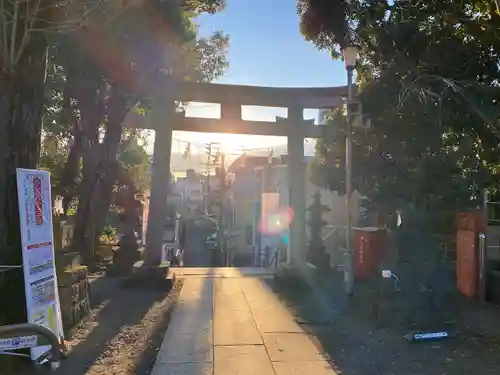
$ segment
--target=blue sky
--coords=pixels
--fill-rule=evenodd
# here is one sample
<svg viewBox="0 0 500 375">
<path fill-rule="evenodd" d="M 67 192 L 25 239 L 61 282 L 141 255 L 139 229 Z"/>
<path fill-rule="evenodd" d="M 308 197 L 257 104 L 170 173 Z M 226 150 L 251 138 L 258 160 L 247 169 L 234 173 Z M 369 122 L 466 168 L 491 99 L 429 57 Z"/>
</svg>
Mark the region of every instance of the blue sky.
<svg viewBox="0 0 500 375">
<path fill-rule="evenodd" d="M 205 15 L 199 17 L 200 36 L 206 36 L 217 30 L 222 30 L 230 36 L 231 41 L 229 53 L 230 70 L 216 82 L 220 83 L 287 87 L 338 86 L 345 85 L 345 72 L 342 61 L 332 61 L 329 52 L 317 50 L 311 43 L 304 41 L 299 31 L 299 23 L 294 0 L 228 0 L 228 5 L 225 11 L 213 16 Z M 196 145 L 208 142 L 219 142 L 222 149 L 231 152 L 245 148 L 262 148 L 285 144 L 287 139 L 275 137 L 223 135 L 176 132 L 173 138 L 192 142 L 194 150 Z M 243 118 L 266 121 L 274 121 L 276 115 L 285 116 L 287 111 L 283 109 L 257 108 L 243 108 Z M 218 110 L 206 104 L 199 104 L 188 109 L 188 116 L 207 117 L 214 117 L 213 112 Z M 306 111 L 305 118 L 315 118 L 318 111 Z"/>
</svg>

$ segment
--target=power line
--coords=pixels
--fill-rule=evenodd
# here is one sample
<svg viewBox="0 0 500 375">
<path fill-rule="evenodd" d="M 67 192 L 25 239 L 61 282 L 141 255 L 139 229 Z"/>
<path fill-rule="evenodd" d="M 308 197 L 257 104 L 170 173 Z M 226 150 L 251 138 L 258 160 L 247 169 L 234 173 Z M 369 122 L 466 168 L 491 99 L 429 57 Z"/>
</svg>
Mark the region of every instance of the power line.
<svg viewBox="0 0 500 375">
<path fill-rule="evenodd" d="M 241 147 L 242 152 L 243 151 L 263 151 L 268 150 L 272 148 L 287 147 L 287 144 L 280 144 L 278 145 L 274 145 L 266 147 L 251 148 Z M 202 148 L 206 146 L 206 143 L 201 143 L 193 142 L 188 140 L 177 138 L 172 138 L 172 140 L 183 143 L 188 144 L 189 144 Z M 234 153 L 232 153 L 233 155 L 238 155 L 240 154 Z M 213 141 L 212 144 L 216 144 Z M 231 153 L 227 153 L 226 151 L 226 154 L 231 154 Z"/>
<path fill-rule="evenodd" d="M 210 104 L 198 105 L 194 105 L 190 108 L 207 108 L 221 107 L 221 104 L 219 103 L 214 103 Z M 189 105 L 184 108 L 187 109 L 189 108 L 189 107 Z M 198 102 L 189 102 L 192 103 L 200 103 Z"/>
</svg>

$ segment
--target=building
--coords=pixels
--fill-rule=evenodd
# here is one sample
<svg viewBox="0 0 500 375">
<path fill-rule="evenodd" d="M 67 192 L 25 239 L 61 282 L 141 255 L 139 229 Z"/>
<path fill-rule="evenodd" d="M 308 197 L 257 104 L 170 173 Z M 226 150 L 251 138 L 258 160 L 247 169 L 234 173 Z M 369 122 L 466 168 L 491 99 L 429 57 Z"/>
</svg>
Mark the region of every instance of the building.
<svg viewBox="0 0 500 375">
<path fill-rule="evenodd" d="M 323 109 L 320 109 L 318 112 L 318 124 L 321 125 L 325 125 L 327 122 L 326 118 L 327 110 Z"/>
<path fill-rule="evenodd" d="M 192 169 L 187 169 L 186 172 L 186 177 L 178 178 L 175 184 L 175 189 L 177 193 L 182 194 L 185 203 L 185 207 L 189 210 L 194 212 L 202 208 L 203 202 L 203 179 L 204 177 L 197 173 Z"/>
<path fill-rule="evenodd" d="M 236 252 L 248 252 L 253 253 L 255 244 L 257 242 L 258 234 L 256 228 L 258 224 L 257 219 L 259 215 L 259 207 L 261 187 L 261 176 L 258 171 L 258 167 L 267 166 L 269 158 L 262 156 L 252 156 L 242 155 L 233 162 L 229 167 L 227 172 L 231 177 L 233 181 L 230 191 L 234 209 L 234 229 L 238 233 L 233 239 L 233 245 Z"/>
<path fill-rule="evenodd" d="M 229 167 L 228 172 L 234 175 L 232 190 L 234 205 L 234 228 L 241 234 L 234 239 L 234 243 L 238 251 L 249 251 L 253 252 L 254 263 L 258 263 L 259 255 L 263 247 L 277 243 L 277 239 L 267 235 L 258 229 L 262 216 L 263 206 L 278 206 L 277 211 L 284 213 L 291 206 L 289 200 L 288 155 L 283 155 L 271 159 L 267 157 L 251 157 L 243 155 L 239 158 Z M 330 212 L 326 213 L 323 218 L 328 223 L 324 230 L 325 245 L 331 252 L 332 263 L 336 263 L 338 254 L 333 253 L 339 242 L 343 242 L 345 238 L 344 228 L 347 220 L 345 197 L 333 192 L 319 188 L 311 183 L 306 173 L 305 185 L 306 207 L 310 206 L 313 200 L 313 194 L 319 189 L 322 203 L 330 208 Z M 355 191 L 352 197 L 352 214 L 355 219 L 359 216 L 359 204 L 361 196 Z M 289 244 L 284 239 L 288 237 L 286 228 L 279 236 L 283 245 L 287 247 L 287 259 L 289 259 Z M 312 161 L 313 157 L 307 155 L 304 159 L 304 169 Z"/>
</svg>

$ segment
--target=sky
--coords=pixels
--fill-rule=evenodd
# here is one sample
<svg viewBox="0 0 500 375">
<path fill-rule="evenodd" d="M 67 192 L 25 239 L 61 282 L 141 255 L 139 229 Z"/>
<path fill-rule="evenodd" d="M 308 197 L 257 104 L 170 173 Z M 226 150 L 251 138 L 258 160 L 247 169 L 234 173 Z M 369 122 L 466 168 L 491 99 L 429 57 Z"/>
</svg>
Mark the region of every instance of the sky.
<svg viewBox="0 0 500 375">
<path fill-rule="evenodd" d="M 299 23 L 294 0 L 227 0 L 227 8 L 222 12 L 215 15 L 203 15 L 198 18 L 200 36 L 207 36 L 220 29 L 230 36 L 229 69 L 225 75 L 216 81 L 217 83 L 284 87 L 322 87 L 346 85 L 346 78 L 342 61 L 332 61 L 328 51 L 318 51 L 313 44 L 304 40 L 299 30 Z M 261 149 L 286 144 L 286 138 L 274 137 L 176 132 L 174 134 L 173 152 L 182 147 L 184 141 L 190 142 L 193 152 L 207 142 L 219 143 L 222 151 L 231 153 L 240 152 L 244 149 Z M 242 118 L 249 120 L 274 121 L 276 116 L 286 116 L 286 109 L 254 107 L 248 108 L 243 107 Z M 218 109 L 207 103 L 195 103 L 188 107 L 187 116 L 204 117 L 217 117 Z M 305 118 L 317 118 L 317 110 L 305 110 Z M 312 150 L 311 142 L 305 148 Z"/>
</svg>

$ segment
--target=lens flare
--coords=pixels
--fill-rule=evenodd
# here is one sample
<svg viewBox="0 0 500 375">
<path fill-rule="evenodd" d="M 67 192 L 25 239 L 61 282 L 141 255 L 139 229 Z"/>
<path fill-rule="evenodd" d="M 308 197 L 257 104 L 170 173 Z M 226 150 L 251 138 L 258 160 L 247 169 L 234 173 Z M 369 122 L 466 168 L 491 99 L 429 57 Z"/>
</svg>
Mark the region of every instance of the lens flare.
<svg viewBox="0 0 500 375">
<path fill-rule="evenodd" d="M 259 230 L 262 234 L 273 235 L 277 235 L 287 231 L 291 222 L 293 219 L 293 210 L 291 207 L 287 207 L 266 215 L 264 213 L 262 216 L 259 225 Z"/>
</svg>

